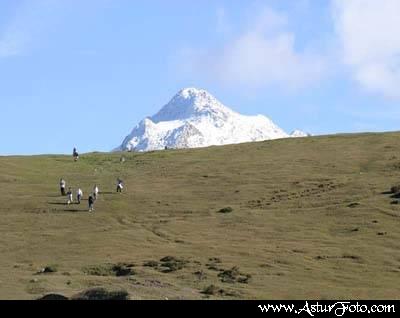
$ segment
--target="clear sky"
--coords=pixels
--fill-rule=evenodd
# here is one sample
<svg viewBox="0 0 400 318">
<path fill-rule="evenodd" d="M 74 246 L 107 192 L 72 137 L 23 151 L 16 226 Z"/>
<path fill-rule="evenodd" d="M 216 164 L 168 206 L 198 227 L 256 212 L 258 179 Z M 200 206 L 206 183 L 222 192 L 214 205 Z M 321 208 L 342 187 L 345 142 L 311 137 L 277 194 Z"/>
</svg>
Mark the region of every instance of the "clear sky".
<svg viewBox="0 0 400 318">
<path fill-rule="evenodd" d="M 183 87 L 196 87 L 206 89 L 226 105 L 243 114 L 264 114 L 288 132 L 297 128 L 315 134 L 346 132 L 399 130 L 400 74 L 400 0 L 265 0 L 261 1 L 205 0 L 1 0 L 0 5 L 0 154 L 70 153 L 75 145 L 80 152 L 110 150 L 119 145 L 123 139 L 140 120 L 155 113 Z"/>
</svg>

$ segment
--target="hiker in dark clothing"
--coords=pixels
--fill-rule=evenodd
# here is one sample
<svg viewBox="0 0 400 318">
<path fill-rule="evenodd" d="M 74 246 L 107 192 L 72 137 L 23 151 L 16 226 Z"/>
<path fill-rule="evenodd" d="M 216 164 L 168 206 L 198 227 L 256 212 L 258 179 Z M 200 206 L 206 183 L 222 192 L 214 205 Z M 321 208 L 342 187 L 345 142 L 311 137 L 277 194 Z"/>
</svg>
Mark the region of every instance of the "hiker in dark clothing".
<svg viewBox="0 0 400 318">
<path fill-rule="evenodd" d="M 123 181 L 119 179 L 117 181 L 117 192 L 122 193 L 123 187 L 124 187 L 123 185 Z"/>
<path fill-rule="evenodd" d="M 61 195 L 64 196 L 67 194 L 65 192 L 66 184 L 65 180 L 61 179 L 60 180 L 60 187 Z"/>
<path fill-rule="evenodd" d="M 88 199 L 89 208 L 89 212 L 93 212 L 94 210 L 94 200 L 95 202 L 93 195 L 91 194 Z"/>
<path fill-rule="evenodd" d="M 73 195 L 72 190 L 70 187 L 69 190 L 67 193 L 67 205 L 69 205 L 73 203 Z"/>
<path fill-rule="evenodd" d="M 79 155 L 75 147 L 73 150 L 73 155 L 74 161 L 77 161 L 79 159 Z"/>
</svg>

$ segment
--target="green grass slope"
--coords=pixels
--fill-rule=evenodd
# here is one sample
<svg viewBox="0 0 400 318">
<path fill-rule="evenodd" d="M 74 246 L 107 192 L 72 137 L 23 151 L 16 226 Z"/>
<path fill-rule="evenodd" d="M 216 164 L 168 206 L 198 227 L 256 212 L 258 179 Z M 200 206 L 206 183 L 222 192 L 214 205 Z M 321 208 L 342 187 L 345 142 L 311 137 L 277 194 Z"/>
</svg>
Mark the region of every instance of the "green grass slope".
<svg viewBox="0 0 400 318">
<path fill-rule="evenodd" d="M 0 157 L 0 299 L 34 299 L 49 293 L 57 293 L 70 297 L 93 287 L 128 291 L 130 299 L 299 299 L 400 298 L 400 207 L 387 191 L 400 181 L 400 133 L 346 135 L 280 140 L 192 150 L 166 151 L 139 154 L 125 153 L 126 162 L 120 163 L 121 154 L 87 154 L 76 163 L 68 156 Z M 67 186 L 82 187 L 85 199 L 95 183 L 101 192 L 93 213 L 87 212 L 87 200 L 80 205 L 65 206 L 65 199 L 59 196 L 58 182 L 62 176 L 67 182 Z M 126 182 L 125 192 L 117 195 L 115 182 L 119 176 Z"/>
</svg>

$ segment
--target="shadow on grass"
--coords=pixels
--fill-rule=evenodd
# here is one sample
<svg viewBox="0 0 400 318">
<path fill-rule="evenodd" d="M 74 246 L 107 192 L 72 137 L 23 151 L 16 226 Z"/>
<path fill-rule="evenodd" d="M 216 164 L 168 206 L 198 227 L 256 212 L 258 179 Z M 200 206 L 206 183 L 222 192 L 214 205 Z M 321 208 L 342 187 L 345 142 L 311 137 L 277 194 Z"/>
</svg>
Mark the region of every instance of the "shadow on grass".
<svg viewBox="0 0 400 318">
<path fill-rule="evenodd" d="M 64 202 L 48 202 L 48 204 L 53 205 L 68 205 Z"/>
<path fill-rule="evenodd" d="M 67 203 L 65 202 L 48 202 L 49 205 L 63 205 L 67 206 Z M 78 205 L 78 206 L 82 205 L 82 201 L 88 201 L 88 199 L 81 199 L 81 203 L 75 202 L 74 202 L 69 205 Z"/>
<path fill-rule="evenodd" d="M 68 212 L 75 213 L 84 212 L 88 212 L 88 210 L 86 209 L 80 209 L 82 210 L 74 209 L 65 209 L 61 211 L 64 212 Z"/>
<path fill-rule="evenodd" d="M 48 197 L 53 198 L 65 197 L 67 196 L 63 196 L 60 194 L 55 195 L 57 194 L 55 194 L 53 195 L 48 195 Z"/>
</svg>

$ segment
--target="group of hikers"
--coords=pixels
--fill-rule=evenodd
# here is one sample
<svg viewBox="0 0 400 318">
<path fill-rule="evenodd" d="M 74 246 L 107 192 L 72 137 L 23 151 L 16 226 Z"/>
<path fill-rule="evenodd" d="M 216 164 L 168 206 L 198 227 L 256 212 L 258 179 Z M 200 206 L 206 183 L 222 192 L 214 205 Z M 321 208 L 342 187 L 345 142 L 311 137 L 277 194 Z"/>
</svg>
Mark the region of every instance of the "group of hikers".
<svg viewBox="0 0 400 318">
<path fill-rule="evenodd" d="M 74 199 L 73 192 L 71 187 L 68 188 L 68 192 L 66 192 L 66 182 L 62 177 L 60 180 L 60 191 L 62 196 L 66 196 L 67 200 L 66 204 L 69 205 L 74 203 Z M 94 210 L 94 204 L 98 197 L 99 193 L 99 189 L 97 185 L 95 185 L 93 189 L 93 192 L 89 195 L 88 200 L 89 208 L 89 212 L 93 212 Z M 83 192 L 81 188 L 76 189 L 76 204 L 80 204 L 82 199 L 83 199 Z M 122 191 L 117 191 L 120 192 Z"/>
<path fill-rule="evenodd" d="M 74 203 L 73 192 L 71 187 L 68 188 L 68 192 L 66 192 L 66 182 L 62 177 L 60 180 L 60 191 L 62 196 L 66 196 L 67 198 L 67 205 L 73 204 Z M 93 187 L 93 191 L 89 196 L 88 198 L 89 212 L 93 212 L 94 210 L 94 206 L 95 202 L 98 198 L 99 194 L 99 189 L 97 185 L 97 184 Z M 83 193 L 82 189 L 78 187 L 76 191 L 76 204 L 80 204 L 83 197 Z M 122 193 L 124 186 L 124 185 L 123 181 L 119 178 L 117 180 L 117 193 Z M 80 158 L 76 150 L 74 147 L 73 154 L 74 161 L 76 161 Z"/>
</svg>

